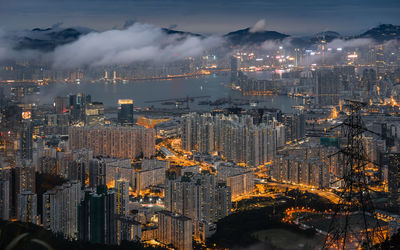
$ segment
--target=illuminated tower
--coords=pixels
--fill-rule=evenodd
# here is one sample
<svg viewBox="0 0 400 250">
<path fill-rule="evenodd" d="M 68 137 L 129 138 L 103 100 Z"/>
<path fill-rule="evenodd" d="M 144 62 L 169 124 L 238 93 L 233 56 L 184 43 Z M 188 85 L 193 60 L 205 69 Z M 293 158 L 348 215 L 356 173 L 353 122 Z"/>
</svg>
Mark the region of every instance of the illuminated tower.
<svg viewBox="0 0 400 250">
<path fill-rule="evenodd" d="M 384 55 L 383 46 L 384 45 L 380 44 L 376 46 L 376 63 L 375 63 L 377 74 L 378 79 L 382 79 L 384 77 L 385 73 L 385 66 Z"/>
<path fill-rule="evenodd" d="M 125 180 L 121 179 L 115 181 L 116 199 L 116 214 L 119 215 L 127 215 L 129 211 L 129 205 L 128 207 L 129 199 L 129 182 Z"/>
<path fill-rule="evenodd" d="M 69 100 L 65 97 L 59 97 L 59 96 L 54 99 L 54 103 L 55 113 L 58 114 L 64 114 L 66 112 L 67 108 L 67 100 Z"/>
<path fill-rule="evenodd" d="M 28 120 L 24 120 L 22 124 L 21 135 L 20 139 L 21 147 L 21 158 L 24 159 L 32 159 L 33 149 L 33 127 L 30 121 Z"/>
<path fill-rule="evenodd" d="M 237 80 L 238 76 L 238 58 L 236 56 L 232 56 L 231 59 L 231 83 L 236 83 L 238 79 Z"/>
<path fill-rule="evenodd" d="M 133 110 L 134 108 L 132 99 L 119 99 L 118 102 L 118 123 L 122 125 L 128 125 L 132 126 L 134 123 L 134 119 Z"/>
</svg>

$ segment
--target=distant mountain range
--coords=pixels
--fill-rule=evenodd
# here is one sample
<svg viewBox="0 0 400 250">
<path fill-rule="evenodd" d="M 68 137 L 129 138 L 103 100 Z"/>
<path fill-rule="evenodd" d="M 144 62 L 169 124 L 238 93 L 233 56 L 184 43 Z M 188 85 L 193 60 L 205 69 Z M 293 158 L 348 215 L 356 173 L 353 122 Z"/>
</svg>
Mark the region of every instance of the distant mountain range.
<svg viewBox="0 0 400 250">
<path fill-rule="evenodd" d="M 396 39 L 400 39 L 400 26 L 396 25 L 388 24 L 382 24 L 377 27 L 371 29 L 361 34 L 359 37 L 364 38 L 370 38 L 375 39 L 375 40 L 380 42 L 385 41 Z"/>
<path fill-rule="evenodd" d="M 37 50 L 45 52 L 52 51 L 58 46 L 70 43 L 76 41 L 82 34 L 86 34 L 93 30 L 82 28 L 74 28 L 56 29 L 50 28 L 44 29 L 36 28 L 26 33 L 24 36 L 17 38 L 17 43 L 15 48 L 18 50 L 28 49 L 33 50 Z"/>
<path fill-rule="evenodd" d="M 301 47 L 301 48 L 310 46 L 323 39 L 324 39 L 328 42 L 338 38 L 344 39 L 367 38 L 373 39 L 379 42 L 382 42 L 394 39 L 400 39 L 400 26 L 389 24 L 382 24 L 359 35 L 344 37 L 334 31 L 324 31 L 308 37 L 295 37 L 275 31 L 262 31 L 252 32 L 250 28 L 242 29 L 228 33 L 223 36 L 226 40 L 229 46 L 237 47 L 259 45 L 266 41 L 281 41 L 290 37 L 292 46 Z M 15 48 L 19 50 L 24 50 L 26 49 L 44 51 L 45 52 L 52 51 L 58 46 L 70 43 L 76 41 L 79 37 L 92 31 L 87 28 L 52 28 L 42 29 L 36 28 L 23 35 L 22 37 L 17 37 L 17 43 Z M 204 35 L 164 28 L 163 30 L 166 34 L 171 35 L 206 37 Z"/>
<path fill-rule="evenodd" d="M 378 42 L 382 42 L 390 40 L 396 39 L 400 40 L 400 26 L 396 25 L 388 24 L 382 24 L 359 35 L 349 36 L 343 36 L 337 32 L 333 31 L 324 31 L 308 37 L 296 37 L 274 31 L 267 31 L 251 32 L 249 28 L 236 31 L 229 33 L 224 36 L 232 46 L 239 46 L 258 45 L 266 41 L 281 41 L 285 39 L 291 37 L 291 45 L 302 48 L 310 46 L 324 39 L 328 43 L 336 39 L 341 39 L 348 40 L 360 38 L 367 38 L 372 39 Z"/>
<path fill-rule="evenodd" d="M 223 36 L 229 41 L 230 45 L 239 46 L 244 46 L 257 45 L 262 43 L 268 40 L 282 40 L 290 36 L 285 34 L 284 34 L 274 31 L 265 31 L 251 32 L 251 28 L 248 28 L 244 29 L 231 32 Z"/>
</svg>

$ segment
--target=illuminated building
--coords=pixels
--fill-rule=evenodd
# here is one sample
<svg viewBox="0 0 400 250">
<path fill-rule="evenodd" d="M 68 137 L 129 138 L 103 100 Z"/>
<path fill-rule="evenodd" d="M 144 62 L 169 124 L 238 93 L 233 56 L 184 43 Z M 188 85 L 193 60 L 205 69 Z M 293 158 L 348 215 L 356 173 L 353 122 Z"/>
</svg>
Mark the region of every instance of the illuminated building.
<svg viewBox="0 0 400 250">
<path fill-rule="evenodd" d="M 105 163 L 106 175 L 106 183 L 108 187 L 113 186 L 114 186 L 116 181 L 120 179 L 122 179 L 129 182 L 129 183 L 132 187 L 133 180 L 132 179 L 134 170 L 131 165 L 131 159 L 127 159 L 107 158 L 101 158 L 103 159 Z"/>
<path fill-rule="evenodd" d="M 119 215 L 123 216 L 128 214 L 129 212 L 129 182 L 125 180 L 121 179 L 115 181 L 116 204 L 116 209 L 115 211 L 117 215 Z"/>
<path fill-rule="evenodd" d="M 386 153 L 388 154 L 384 154 L 384 163 L 388 168 L 388 186 L 391 202 L 395 204 L 394 205 L 398 207 L 400 204 L 400 199 L 399 195 L 400 189 L 400 153 Z"/>
<path fill-rule="evenodd" d="M 375 62 L 376 72 L 378 79 L 382 79 L 385 75 L 385 65 L 386 65 L 385 61 L 383 48 L 383 44 L 379 44 L 377 45 L 376 46 L 376 60 Z"/>
<path fill-rule="evenodd" d="M 39 102 L 40 89 L 38 85 L 34 84 L 28 84 L 22 83 L 24 84 L 18 84 L 17 86 L 13 85 L 10 89 L 10 99 L 15 102 L 20 103 L 33 103 L 38 104 Z"/>
<path fill-rule="evenodd" d="M 164 183 L 166 175 L 166 171 L 169 167 L 169 161 L 163 161 L 155 159 L 144 159 L 141 165 L 141 169 L 135 169 L 135 189 L 137 193 L 139 193 L 148 188 L 152 186 L 156 186 Z"/>
<path fill-rule="evenodd" d="M 339 101 L 339 96 L 338 94 L 340 82 L 337 74 L 335 74 L 332 70 L 324 69 L 320 69 L 315 72 L 315 88 L 316 104 L 323 106 L 330 105 L 337 105 Z"/>
<path fill-rule="evenodd" d="M 202 153 L 207 153 L 216 151 L 220 151 L 229 160 L 245 163 L 250 166 L 258 166 L 263 164 L 272 160 L 277 148 L 282 147 L 285 143 L 285 136 L 284 127 L 281 123 L 274 122 L 270 124 L 261 123 L 258 125 L 253 125 L 253 118 L 248 115 L 236 116 L 238 115 L 228 115 L 230 116 L 220 115 L 213 116 L 210 114 L 204 114 L 200 115 L 195 113 L 191 113 L 182 117 L 182 140 L 183 148 L 188 151 L 196 151 Z"/>
<path fill-rule="evenodd" d="M 103 103 L 99 102 L 92 102 L 85 105 L 85 124 L 88 126 L 100 125 L 104 125 L 104 107 Z"/>
<path fill-rule="evenodd" d="M 271 167 L 271 175 L 272 179 L 282 182 L 286 182 L 295 184 L 299 184 L 321 188 L 331 187 L 332 183 L 336 185 L 340 185 L 340 183 L 334 181 L 341 179 L 343 175 L 343 170 L 341 167 L 340 160 L 337 154 L 337 147 L 327 146 L 329 147 L 323 146 L 318 143 L 308 142 L 301 145 L 295 144 L 283 150 L 279 151 Z"/>
<path fill-rule="evenodd" d="M 192 220 L 186 216 L 180 215 L 167 211 L 163 210 L 163 211 L 158 212 L 158 227 L 157 240 L 166 245 L 171 245 L 175 248 L 179 250 L 192 250 L 192 235 L 193 227 Z"/>
<path fill-rule="evenodd" d="M 238 58 L 235 56 L 231 56 L 231 66 L 230 64 L 231 68 L 230 68 L 231 70 L 231 83 L 236 83 L 238 78 Z"/>
<path fill-rule="evenodd" d="M 59 134 L 63 135 L 68 133 L 69 119 L 69 115 L 67 114 L 49 114 L 47 115 L 46 116 L 46 121 L 45 125 L 44 130 L 45 135 L 50 135 Z"/>
<path fill-rule="evenodd" d="M 237 166 L 237 165 L 224 162 L 216 162 L 215 166 L 217 170 L 217 179 L 226 182 L 226 185 L 230 187 L 231 193 L 232 198 L 235 198 L 239 196 L 249 194 L 253 192 L 255 187 L 254 180 L 254 172 L 247 169 L 243 167 Z"/>
<path fill-rule="evenodd" d="M 9 181 L 5 179 L 0 179 L 0 219 L 3 220 L 8 220 L 10 217 L 10 192 L 9 187 L 10 189 Z"/>
<path fill-rule="evenodd" d="M 67 104 L 68 98 L 66 97 L 61 97 L 59 96 L 54 99 L 54 103 L 55 113 L 58 114 L 64 114 L 67 110 Z"/>
<path fill-rule="evenodd" d="M 112 244 L 117 244 L 116 235 L 115 197 L 115 192 L 108 190 L 106 186 L 98 186 L 96 192 L 89 191 L 85 191 L 84 197 L 78 207 L 78 230 L 79 240 L 86 241 L 90 241 L 91 243 Z"/>
<path fill-rule="evenodd" d="M 18 194 L 18 203 L 17 214 L 17 218 L 19 221 L 37 224 L 37 196 L 36 194 L 31 192 L 32 191 L 25 191 Z"/>
<path fill-rule="evenodd" d="M 66 238 L 73 239 L 77 239 L 78 227 L 78 211 L 77 209 L 80 202 L 81 194 L 81 183 L 77 181 L 71 181 L 66 183 L 61 186 L 58 186 L 53 189 L 48 191 L 43 194 L 42 221 L 44 228 L 56 233 L 62 233 Z"/>
<path fill-rule="evenodd" d="M 119 99 L 118 102 L 119 107 L 118 108 L 118 123 L 121 125 L 126 125 L 130 126 L 134 124 L 134 120 L 133 109 L 134 109 L 133 100 L 129 99 Z"/>
<path fill-rule="evenodd" d="M 39 158 L 39 172 L 41 173 L 45 173 L 54 175 L 58 175 L 59 173 L 57 170 L 57 160 L 54 158 L 46 156 L 44 156 Z"/>
<path fill-rule="evenodd" d="M 28 191 L 35 192 L 36 188 L 35 185 L 35 181 L 36 175 L 35 168 L 30 160 L 19 160 L 15 169 L 13 169 L 15 172 L 15 178 L 17 193 Z"/>
<path fill-rule="evenodd" d="M 148 118 L 143 116 L 139 116 L 137 119 L 137 125 L 139 125 L 143 126 L 147 128 L 154 128 L 156 125 L 161 124 L 170 120 L 169 118 Z"/>
<path fill-rule="evenodd" d="M 373 93 L 374 87 L 376 84 L 377 75 L 376 77 L 376 71 L 372 69 L 364 69 L 362 77 L 362 81 L 364 86 L 365 86 L 367 90 L 369 95 L 370 95 Z"/>
<path fill-rule="evenodd" d="M 91 102 L 91 97 L 90 95 L 86 95 L 82 93 L 79 93 L 75 95 L 70 95 L 68 96 L 69 102 L 69 107 L 71 119 L 73 121 L 85 121 L 85 108 L 86 104 Z"/>
<path fill-rule="evenodd" d="M 291 141 L 297 141 L 303 139 L 305 136 L 305 118 L 303 114 L 283 114 L 280 121 L 285 125 L 285 136 L 286 142 Z"/>
<path fill-rule="evenodd" d="M 130 127 L 122 126 L 112 126 L 106 127 L 101 126 L 69 127 L 69 141 L 71 150 L 86 148 L 93 150 L 93 155 L 101 155 L 126 159 L 128 158 L 133 159 L 137 157 L 142 153 L 144 157 L 150 158 L 149 157 L 155 154 L 155 131 L 152 129 L 147 129 L 137 126 Z"/>
<path fill-rule="evenodd" d="M 24 120 L 22 124 L 20 141 L 21 147 L 21 158 L 24 159 L 32 159 L 33 149 L 33 128 L 32 123 L 28 120 Z"/>
<path fill-rule="evenodd" d="M 142 224 L 138 222 L 131 216 L 117 216 L 116 220 L 117 226 L 117 244 L 121 244 L 122 241 L 140 241 L 142 238 L 141 225 Z"/>
<path fill-rule="evenodd" d="M 86 172 L 88 168 L 88 164 L 85 161 L 81 160 L 76 160 L 68 162 L 67 178 L 70 180 L 76 180 L 80 182 L 81 183 L 81 187 L 83 188 L 87 185 L 85 185 L 86 179 Z"/>
<path fill-rule="evenodd" d="M 104 160 L 100 157 L 99 157 L 91 160 L 90 159 L 89 168 L 89 186 L 93 188 L 94 188 L 101 185 L 106 185 L 106 165 Z"/>
<path fill-rule="evenodd" d="M 165 209 L 171 212 L 183 215 L 192 219 L 194 228 L 194 234 L 197 239 L 201 238 L 201 235 L 209 235 L 209 233 L 204 231 L 204 226 L 210 223 L 214 223 L 220 219 L 230 214 L 231 206 L 231 188 L 217 181 L 215 176 L 204 170 L 201 174 L 197 174 L 186 172 L 181 176 L 175 179 L 171 176 L 167 177 L 165 184 Z"/>
</svg>

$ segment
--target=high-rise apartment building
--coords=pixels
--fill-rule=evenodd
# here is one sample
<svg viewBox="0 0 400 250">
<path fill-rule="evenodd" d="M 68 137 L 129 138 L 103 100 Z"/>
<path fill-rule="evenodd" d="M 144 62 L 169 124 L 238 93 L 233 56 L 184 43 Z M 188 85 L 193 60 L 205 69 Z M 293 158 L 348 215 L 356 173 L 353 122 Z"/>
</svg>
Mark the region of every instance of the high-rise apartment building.
<svg viewBox="0 0 400 250">
<path fill-rule="evenodd" d="M 70 127 L 69 132 L 69 138 L 70 148 L 73 150 L 84 148 L 92 149 L 94 155 L 100 155 L 125 159 L 129 158 L 131 159 L 142 155 L 148 158 L 155 154 L 155 133 L 154 129 L 147 129 L 137 126 L 130 127 L 116 126 L 111 126 L 107 127 L 103 126 L 86 126 L 84 127 Z"/>
<path fill-rule="evenodd" d="M 99 157 L 90 160 L 89 167 L 89 185 L 91 188 L 95 188 L 98 186 L 102 185 L 106 185 L 106 164 L 103 158 Z"/>
<path fill-rule="evenodd" d="M 226 185 L 230 187 L 232 199 L 242 195 L 246 195 L 252 193 L 254 190 L 255 185 L 254 180 L 254 172 L 246 168 L 238 166 L 234 164 L 226 162 L 217 162 L 215 165 L 217 172 L 217 179 L 226 182 Z"/>
<path fill-rule="evenodd" d="M 129 212 L 129 182 L 123 179 L 119 179 L 115 181 L 115 183 L 116 207 L 115 211 L 116 215 L 126 216 Z"/>
<path fill-rule="evenodd" d="M 71 181 L 64 184 L 46 192 L 43 194 L 42 219 L 42 223 L 45 228 L 54 232 L 63 234 L 66 238 L 73 239 L 78 239 L 78 206 L 80 202 L 81 196 L 81 183 L 77 181 Z"/>
<path fill-rule="evenodd" d="M 338 105 L 339 101 L 339 88 L 340 83 L 339 79 L 338 74 L 335 74 L 332 70 L 328 69 L 320 69 L 315 72 L 314 78 L 315 82 L 315 88 L 316 104 L 323 106 L 330 105 Z"/>
<path fill-rule="evenodd" d="M 210 114 L 202 114 L 192 113 L 183 117 L 182 122 L 181 136 L 184 149 L 188 151 L 196 151 L 202 153 L 207 153 L 215 151 L 221 152 L 229 160 L 237 162 L 245 163 L 251 166 L 258 166 L 263 164 L 272 160 L 276 152 L 277 148 L 281 147 L 285 145 L 285 137 L 284 126 L 276 121 L 269 124 L 261 123 L 258 125 L 253 124 L 253 118 L 248 115 L 236 116 L 238 115 L 228 115 L 230 116 L 220 115 L 213 116 Z"/>
<path fill-rule="evenodd" d="M 3 220 L 8 220 L 10 217 L 10 191 L 9 189 L 10 185 L 8 180 L 4 178 L 5 179 L 0 179 L 0 219 Z"/>
<path fill-rule="evenodd" d="M 30 223 L 37 224 L 37 195 L 34 193 L 30 191 L 25 191 L 23 192 L 18 194 L 18 196 L 17 219 L 20 221 Z"/>
<path fill-rule="evenodd" d="M 31 121 L 27 120 L 24 120 L 22 124 L 21 131 L 20 140 L 20 144 L 21 158 L 24 159 L 32 159 L 33 151 L 33 127 Z"/>
<path fill-rule="evenodd" d="M 67 106 L 68 98 L 66 97 L 62 97 L 58 96 L 54 99 L 54 103 L 55 113 L 58 114 L 63 114 L 67 112 Z"/>
<path fill-rule="evenodd" d="M 200 232 L 200 229 L 208 229 L 200 226 L 205 224 L 214 223 L 220 219 L 230 214 L 231 206 L 231 193 L 230 188 L 222 183 L 217 181 L 215 176 L 204 170 L 201 174 L 195 174 L 190 172 L 186 172 L 178 178 L 168 177 L 165 182 L 165 209 L 174 213 L 183 215 L 192 219 L 194 228 L 195 236 L 204 235 L 209 235 L 209 232 Z"/>
<path fill-rule="evenodd" d="M 91 191 L 89 190 L 85 191 L 84 197 L 81 201 L 78 207 L 78 231 L 79 239 L 85 241 L 89 241 L 93 243 L 110 244 L 117 244 L 116 233 L 116 217 L 115 213 L 116 203 L 115 205 L 116 197 L 115 192 L 111 190 L 107 190 L 107 186 L 98 186 L 96 192 Z"/>
<path fill-rule="evenodd" d="M 170 212 L 170 211 L 163 210 L 158 213 L 158 227 L 157 240 L 161 242 L 166 245 L 173 245 L 175 249 L 182 250 L 192 250 L 192 238 L 193 227 L 192 220 L 185 216 Z"/>
<path fill-rule="evenodd" d="M 135 170 L 135 184 L 134 186 L 137 193 L 139 193 L 152 186 L 156 186 L 164 183 L 166 175 L 166 171 L 169 167 L 169 161 L 163 161 L 156 159 L 144 159 L 141 165 L 141 168 Z"/>
</svg>

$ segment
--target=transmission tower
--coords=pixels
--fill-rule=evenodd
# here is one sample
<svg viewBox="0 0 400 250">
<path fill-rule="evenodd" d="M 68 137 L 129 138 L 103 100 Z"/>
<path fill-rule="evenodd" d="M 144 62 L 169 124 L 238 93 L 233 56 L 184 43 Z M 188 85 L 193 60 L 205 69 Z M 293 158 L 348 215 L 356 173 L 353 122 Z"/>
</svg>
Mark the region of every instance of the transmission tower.
<svg viewBox="0 0 400 250">
<path fill-rule="evenodd" d="M 342 190 L 339 196 L 339 201 L 331 218 L 323 247 L 323 249 L 372 249 L 375 244 L 382 242 L 385 238 L 386 232 L 379 222 L 371 199 L 365 167 L 372 162 L 368 160 L 363 144 L 363 133 L 368 131 L 363 122 L 360 114 L 361 109 L 367 104 L 355 101 L 347 101 L 351 111 L 342 124 L 334 128 L 341 127 L 342 133 L 347 141 L 346 146 L 340 149 L 338 153 L 343 156 L 343 185 Z"/>
</svg>

